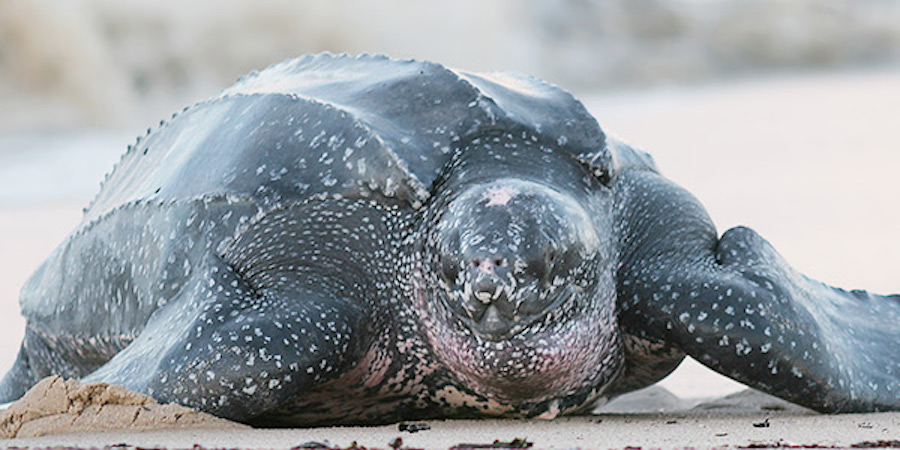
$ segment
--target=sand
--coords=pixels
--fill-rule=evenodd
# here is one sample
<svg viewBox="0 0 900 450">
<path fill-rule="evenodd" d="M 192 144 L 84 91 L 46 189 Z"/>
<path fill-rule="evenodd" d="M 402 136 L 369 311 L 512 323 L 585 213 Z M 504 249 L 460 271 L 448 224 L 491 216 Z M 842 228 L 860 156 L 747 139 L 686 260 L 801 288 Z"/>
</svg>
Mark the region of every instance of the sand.
<svg viewBox="0 0 900 450">
<path fill-rule="evenodd" d="M 20 399 L 0 413 L 0 438 L 24 438 L 55 434 L 126 429 L 134 431 L 157 429 L 186 428 L 202 428 L 207 429 L 230 428 L 240 429 L 248 427 L 176 404 L 159 404 L 149 396 L 131 391 L 121 386 L 102 383 L 82 383 L 76 380 L 65 380 L 57 376 L 51 376 L 42 380 L 33 387 Z"/>
<path fill-rule="evenodd" d="M 783 405 L 758 394 L 737 396 L 684 411 L 629 413 L 607 413 L 596 416 L 570 417 L 553 420 L 441 420 L 416 423 L 428 425 L 429 429 L 413 433 L 401 431 L 397 424 L 374 427 L 346 427 L 303 429 L 176 429 L 150 431 L 114 430 L 98 433 L 79 433 L 0 441 L 0 445 L 39 447 L 70 445 L 85 447 L 113 446 L 117 448 L 152 447 L 187 448 L 197 445 L 209 448 L 271 448 L 286 449 L 299 446 L 320 444 L 343 448 L 355 445 L 373 448 L 389 448 L 400 437 L 403 446 L 411 448 L 448 448 L 465 444 L 489 445 L 497 441 L 510 443 L 521 440 L 532 444 L 534 448 L 605 448 L 650 447 L 655 448 L 777 446 L 833 446 L 846 447 L 868 443 L 889 443 L 900 438 L 900 413 L 821 415 Z"/>
<path fill-rule="evenodd" d="M 799 270 L 822 281 L 848 288 L 866 288 L 881 293 L 900 292 L 900 241 L 896 232 L 900 217 L 900 184 L 895 180 L 900 161 L 896 131 L 900 129 L 900 71 L 795 76 L 706 87 L 583 97 L 605 128 L 650 151 L 665 175 L 692 191 L 708 209 L 720 231 L 739 224 L 749 225 L 766 237 Z M 773 404 L 742 397 L 729 400 L 731 406 L 694 409 L 700 397 L 721 397 L 741 387 L 689 361 L 660 384 L 670 391 L 648 391 L 626 400 L 636 402 L 592 416 L 546 421 L 529 420 L 429 421 L 431 429 L 413 434 L 399 431 L 397 426 L 270 430 L 208 430 L 110 431 L 0 440 L 0 446 L 78 445 L 84 447 L 126 444 L 133 446 L 185 448 L 196 444 L 212 447 L 288 448 L 313 440 L 346 447 L 354 443 L 383 448 L 399 436 L 408 447 L 444 448 L 461 443 L 487 443 L 523 438 L 540 448 L 702 447 L 788 444 L 799 445 L 848 445 L 864 442 L 900 440 L 900 413 L 821 415 L 793 409 L 764 409 Z M 16 306 L 17 291 L 28 275 L 76 223 L 87 198 L 76 201 L 67 198 L 59 201 L 37 200 L 13 204 L 0 202 L 0 338 L 0 369 L 11 366 L 24 327 Z M 29 198 L 30 190 L 8 194 L 7 198 Z M 90 176 L 88 188 L 95 189 L 101 177 Z"/>
</svg>

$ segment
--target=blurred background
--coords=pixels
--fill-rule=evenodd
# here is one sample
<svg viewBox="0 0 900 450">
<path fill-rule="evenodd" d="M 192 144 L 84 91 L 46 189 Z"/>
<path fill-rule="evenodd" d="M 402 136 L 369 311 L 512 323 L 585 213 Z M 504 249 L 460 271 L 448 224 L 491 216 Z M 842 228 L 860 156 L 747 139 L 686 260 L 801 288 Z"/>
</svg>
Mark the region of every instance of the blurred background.
<svg viewBox="0 0 900 450">
<path fill-rule="evenodd" d="M 510 70 L 531 73 L 577 92 L 704 82 L 777 73 L 896 64 L 900 58 L 900 2 L 889 0 L 496 0 L 489 1 L 341 0 L 324 2 L 284 0 L 204 0 L 188 2 L 173 0 L 3 0 L 0 4 L 0 98 L 4 107 L 0 127 L 15 130 L 115 124 L 163 115 L 187 101 L 211 95 L 248 71 L 309 52 L 382 52 L 397 57 L 424 58 L 475 71 Z"/>
<path fill-rule="evenodd" d="M 584 100 L 604 128 L 653 153 L 662 172 L 699 196 L 722 231 L 739 223 L 754 227 L 803 272 L 840 286 L 863 287 L 884 293 L 900 291 L 898 184 L 900 112 L 900 2 L 889 0 L 375 0 L 298 1 L 294 0 L 0 0 L 0 326 L 4 344 L 0 348 L 0 371 L 11 365 L 24 324 L 17 314 L 17 291 L 28 275 L 78 222 L 81 212 L 128 143 L 175 110 L 216 93 L 244 73 L 309 52 L 386 53 L 395 57 L 428 59 L 467 70 L 528 72 L 568 89 Z M 668 385 L 683 396 L 710 396 L 738 387 L 694 369 Z"/>
</svg>

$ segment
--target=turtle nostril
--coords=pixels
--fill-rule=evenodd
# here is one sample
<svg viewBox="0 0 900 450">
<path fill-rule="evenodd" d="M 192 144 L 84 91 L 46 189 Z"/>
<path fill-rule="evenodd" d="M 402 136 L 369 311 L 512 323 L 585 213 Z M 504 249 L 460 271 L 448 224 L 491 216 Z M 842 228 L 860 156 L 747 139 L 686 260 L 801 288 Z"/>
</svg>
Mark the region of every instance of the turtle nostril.
<svg viewBox="0 0 900 450">
<path fill-rule="evenodd" d="M 494 273 L 499 268 L 505 268 L 508 264 L 508 259 L 504 257 L 496 257 L 480 258 L 470 258 L 470 265 L 473 269 L 477 269 L 484 273 Z"/>
</svg>

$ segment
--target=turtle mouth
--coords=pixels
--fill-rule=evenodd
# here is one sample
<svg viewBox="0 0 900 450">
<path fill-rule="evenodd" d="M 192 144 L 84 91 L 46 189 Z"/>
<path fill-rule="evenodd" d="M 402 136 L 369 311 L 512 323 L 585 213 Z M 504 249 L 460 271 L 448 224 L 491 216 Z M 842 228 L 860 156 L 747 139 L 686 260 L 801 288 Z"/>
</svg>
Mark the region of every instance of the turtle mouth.
<svg viewBox="0 0 900 450">
<path fill-rule="evenodd" d="M 445 305 L 458 319 L 465 326 L 483 338 L 492 341 L 499 341 L 508 339 L 524 331 L 575 296 L 579 289 L 573 285 L 569 285 L 553 293 L 545 292 L 530 295 L 517 302 L 509 302 L 506 290 L 499 288 L 493 292 L 478 292 L 468 295 L 458 293 L 442 296 Z M 541 305 L 538 311 L 527 313 L 522 306 L 527 305 Z M 456 297 L 467 297 L 466 301 L 460 302 L 452 300 Z"/>
</svg>

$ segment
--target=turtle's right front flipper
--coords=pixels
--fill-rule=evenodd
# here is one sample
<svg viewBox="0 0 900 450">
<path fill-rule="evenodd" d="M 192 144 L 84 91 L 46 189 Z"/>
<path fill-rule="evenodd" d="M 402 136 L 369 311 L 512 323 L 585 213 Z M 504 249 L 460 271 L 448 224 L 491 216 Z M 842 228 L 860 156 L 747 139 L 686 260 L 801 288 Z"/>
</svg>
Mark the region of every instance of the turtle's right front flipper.
<svg viewBox="0 0 900 450">
<path fill-rule="evenodd" d="M 367 267 L 359 261 L 373 253 L 352 234 L 343 232 L 335 216 L 318 217 L 319 206 L 304 204 L 273 211 L 251 223 L 236 241 L 218 254 L 209 254 L 180 294 L 157 312 L 134 342 L 85 380 L 122 384 L 164 402 L 178 402 L 225 418 L 254 423 L 258 417 L 345 371 L 360 358 L 371 337 L 370 303 L 364 292 L 372 282 L 370 274 L 349 267 Z M 346 225 L 364 221 L 379 222 L 377 217 L 347 206 L 341 219 Z"/>
<path fill-rule="evenodd" d="M 105 365 L 87 377 L 84 381 L 101 381 L 124 385 L 134 390 L 147 393 L 162 402 L 176 402 L 237 421 L 247 421 L 275 407 L 300 391 L 311 388 L 351 362 L 361 339 L 359 335 L 362 311 L 337 293 L 330 293 L 312 286 L 297 286 L 289 292 L 258 291 L 229 265 L 211 255 L 202 270 L 209 276 L 192 280 L 182 294 L 157 312 L 137 339 Z"/>
</svg>

